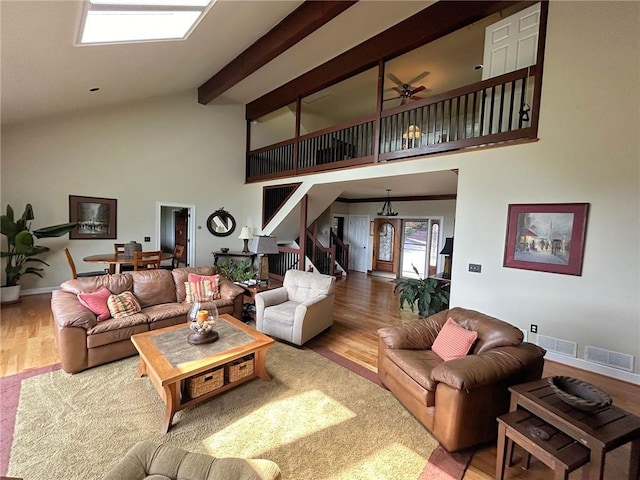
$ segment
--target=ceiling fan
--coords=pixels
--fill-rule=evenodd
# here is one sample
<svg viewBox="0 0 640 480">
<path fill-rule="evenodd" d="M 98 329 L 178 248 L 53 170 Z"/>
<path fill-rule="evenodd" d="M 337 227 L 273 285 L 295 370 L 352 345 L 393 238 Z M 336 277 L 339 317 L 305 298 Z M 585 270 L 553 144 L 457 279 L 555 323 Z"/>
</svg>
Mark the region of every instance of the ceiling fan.
<svg viewBox="0 0 640 480">
<path fill-rule="evenodd" d="M 400 105 L 404 105 L 408 99 L 415 100 L 423 98 L 415 95 L 418 93 L 427 90 L 423 85 L 417 86 L 412 85 L 417 82 L 429 74 L 431 72 L 425 71 L 420 74 L 406 83 L 397 78 L 394 74 L 390 73 L 386 76 L 397 85 L 388 89 L 396 92 L 399 96 L 384 99 L 384 101 L 399 99 L 401 99 Z"/>
</svg>

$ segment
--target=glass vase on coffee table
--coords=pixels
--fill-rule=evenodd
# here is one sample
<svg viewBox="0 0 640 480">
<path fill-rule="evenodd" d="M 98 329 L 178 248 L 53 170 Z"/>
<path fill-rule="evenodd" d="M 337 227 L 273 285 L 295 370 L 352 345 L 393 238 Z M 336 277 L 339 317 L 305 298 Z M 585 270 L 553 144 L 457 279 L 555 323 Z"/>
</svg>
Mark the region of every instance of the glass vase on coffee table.
<svg viewBox="0 0 640 480">
<path fill-rule="evenodd" d="M 188 342 L 195 345 L 211 343 L 219 339 L 218 332 L 213 329 L 218 317 L 218 310 L 214 303 L 208 302 L 206 303 L 195 301 L 192 305 L 187 316 L 189 325 L 191 332 L 188 336 Z"/>
</svg>

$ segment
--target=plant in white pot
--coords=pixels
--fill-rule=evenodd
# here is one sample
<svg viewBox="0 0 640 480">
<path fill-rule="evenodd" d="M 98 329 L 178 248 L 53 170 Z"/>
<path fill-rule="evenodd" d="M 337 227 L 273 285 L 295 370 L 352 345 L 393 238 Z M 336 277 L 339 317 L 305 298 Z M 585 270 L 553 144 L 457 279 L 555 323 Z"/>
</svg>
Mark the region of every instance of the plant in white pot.
<svg viewBox="0 0 640 480">
<path fill-rule="evenodd" d="M 38 229 L 32 232 L 30 222 L 35 219 L 32 204 L 27 204 L 21 217 L 16 220 L 12 206 L 7 205 L 6 214 L 0 217 L 0 231 L 7 239 L 7 249 L 1 252 L 1 258 L 6 259 L 5 274 L 5 284 L 2 288 L 2 303 L 18 300 L 20 286 L 19 281 L 23 275 L 31 274 L 43 277 L 42 273 L 44 269 L 39 267 L 43 265 L 48 266 L 46 262 L 36 256 L 49 251 L 49 247 L 35 245 L 34 238 L 60 237 L 71 231 L 78 224 L 74 223 L 66 223 Z"/>
</svg>

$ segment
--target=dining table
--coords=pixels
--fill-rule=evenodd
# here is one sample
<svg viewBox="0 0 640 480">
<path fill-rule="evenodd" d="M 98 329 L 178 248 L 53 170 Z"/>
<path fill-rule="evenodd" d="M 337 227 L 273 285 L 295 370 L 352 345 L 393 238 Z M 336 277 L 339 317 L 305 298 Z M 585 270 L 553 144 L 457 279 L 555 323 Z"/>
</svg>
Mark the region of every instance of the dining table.
<svg viewBox="0 0 640 480">
<path fill-rule="evenodd" d="M 134 257 L 130 256 L 118 255 L 112 252 L 113 253 L 107 253 L 91 255 L 83 258 L 83 261 L 90 263 L 97 263 L 108 264 L 109 268 L 109 273 L 121 273 L 121 267 L 124 265 L 134 265 Z M 172 253 L 168 252 L 162 252 L 161 256 L 161 260 L 170 260 L 172 257 Z"/>
</svg>

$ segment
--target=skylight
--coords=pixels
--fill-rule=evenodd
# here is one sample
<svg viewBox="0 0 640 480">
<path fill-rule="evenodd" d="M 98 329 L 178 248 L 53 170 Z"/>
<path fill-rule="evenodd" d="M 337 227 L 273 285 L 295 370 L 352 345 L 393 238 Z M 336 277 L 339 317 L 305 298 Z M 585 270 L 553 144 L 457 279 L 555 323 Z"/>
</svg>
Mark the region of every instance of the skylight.
<svg viewBox="0 0 640 480">
<path fill-rule="evenodd" d="M 137 42 L 185 39 L 191 32 L 210 7 L 216 0 L 86 0 L 85 14 L 80 34 L 79 44 L 91 44 Z"/>
</svg>

